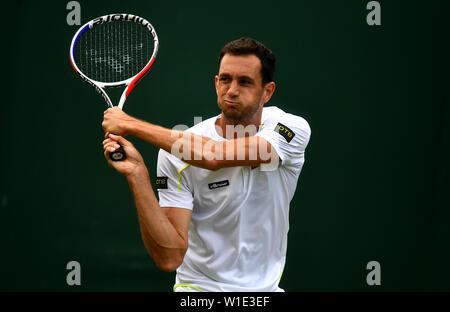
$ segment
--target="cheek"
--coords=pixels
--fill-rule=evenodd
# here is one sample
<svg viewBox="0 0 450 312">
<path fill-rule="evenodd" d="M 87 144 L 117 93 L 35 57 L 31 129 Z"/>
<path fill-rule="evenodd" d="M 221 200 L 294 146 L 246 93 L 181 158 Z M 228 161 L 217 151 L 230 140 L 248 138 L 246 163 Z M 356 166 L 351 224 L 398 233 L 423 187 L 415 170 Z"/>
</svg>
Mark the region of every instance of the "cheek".
<svg viewBox="0 0 450 312">
<path fill-rule="evenodd" d="M 222 85 L 223 86 L 220 86 L 216 89 L 219 96 L 222 96 L 226 94 L 228 90 L 228 88 L 227 87 Z"/>
<path fill-rule="evenodd" d="M 262 93 L 260 90 L 250 90 L 252 91 L 247 93 L 247 97 L 250 101 L 254 102 L 258 102 L 261 99 Z"/>
</svg>

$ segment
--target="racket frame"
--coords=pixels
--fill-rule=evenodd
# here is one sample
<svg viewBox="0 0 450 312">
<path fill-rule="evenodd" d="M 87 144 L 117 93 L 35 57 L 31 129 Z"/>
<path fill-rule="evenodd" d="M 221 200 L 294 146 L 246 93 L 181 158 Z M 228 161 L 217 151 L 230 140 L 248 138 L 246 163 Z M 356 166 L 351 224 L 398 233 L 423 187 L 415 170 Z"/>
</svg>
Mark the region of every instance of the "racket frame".
<svg viewBox="0 0 450 312">
<path fill-rule="evenodd" d="M 70 48 L 70 57 L 71 63 L 75 71 L 78 73 L 80 77 L 95 88 L 102 96 L 105 100 L 108 106 L 112 108 L 113 106 L 111 99 L 107 94 L 104 89 L 107 88 L 127 86 L 123 92 L 119 101 L 118 107 L 122 109 L 125 101 L 131 91 L 142 79 L 150 70 L 153 64 L 159 49 L 159 40 L 154 27 L 145 19 L 136 15 L 128 14 L 109 14 L 94 19 L 81 26 L 79 30 L 75 34 L 72 40 Z M 103 82 L 97 81 L 86 76 L 78 67 L 74 60 L 74 51 L 77 41 L 83 33 L 99 25 L 110 22 L 114 22 L 115 21 L 126 21 L 138 23 L 147 28 L 152 33 L 154 41 L 154 47 L 152 55 L 150 59 L 140 72 L 133 76 L 125 80 L 117 82 Z"/>
</svg>

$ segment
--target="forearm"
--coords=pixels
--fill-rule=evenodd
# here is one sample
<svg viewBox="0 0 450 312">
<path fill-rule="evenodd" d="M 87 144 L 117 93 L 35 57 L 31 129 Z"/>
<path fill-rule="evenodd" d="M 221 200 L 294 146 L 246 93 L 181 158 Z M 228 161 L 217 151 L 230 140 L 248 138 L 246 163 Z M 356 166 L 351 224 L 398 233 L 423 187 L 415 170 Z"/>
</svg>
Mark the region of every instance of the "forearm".
<svg viewBox="0 0 450 312">
<path fill-rule="evenodd" d="M 150 143 L 155 146 L 160 148 L 178 157 L 189 164 L 203 168 L 213 170 L 217 169 L 215 160 L 205 148 L 204 148 L 206 144 L 215 145 L 213 140 L 197 135 L 188 132 L 169 129 L 140 120 L 135 120 L 134 122 L 130 123 L 127 133 Z"/>
<path fill-rule="evenodd" d="M 168 129 L 141 120 L 137 120 L 131 123 L 127 132 L 132 135 L 148 142 L 178 157 L 184 161 L 192 165 L 207 169 L 214 170 L 225 167 L 252 165 L 269 162 L 271 161 L 272 156 L 277 156 L 272 151 L 270 144 L 266 141 L 258 137 L 254 136 L 220 142 L 204 137 L 187 132 Z"/>
<path fill-rule="evenodd" d="M 179 234 L 161 208 L 152 189 L 147 169 L 144 167 L 137 173 L 126 177 L 133 195 L 137 211 L 142 236 L 145 246 L 157 265 L 162 269 L 166 271 L 170 271 L 177 267 L 182 261 L 187 248 L 187 238 L 185 239 Z"/>
<path fill-rule="evenodd" d="M 135 119 L 134 121 L 127 124 L 127 133 L 138 138 L 146 141 L 152 144 L 169 152 L 170 154 L 171 147 L 178 138 L 178 133 L 182 136 L 182 132 L 180 131 L 171 132 L 172 130 L 146 122 L 146 121 Z M 172 136 L 177 134 L 177 136 Z"/>
</svg>

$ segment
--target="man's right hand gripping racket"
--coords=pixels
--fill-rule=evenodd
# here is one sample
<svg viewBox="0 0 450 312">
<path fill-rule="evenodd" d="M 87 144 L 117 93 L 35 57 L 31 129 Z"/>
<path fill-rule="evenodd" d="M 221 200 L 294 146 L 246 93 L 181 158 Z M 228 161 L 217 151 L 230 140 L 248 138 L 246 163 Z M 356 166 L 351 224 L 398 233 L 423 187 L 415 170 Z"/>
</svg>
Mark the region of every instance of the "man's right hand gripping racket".
<svg viewBox="0 0 450 312">
<path fill-rule="evenodd" d="M 96 18 L 82 26 L 75 34 L 72 40 L 70 48 L 70 59 L 73 67 L 78 74 L 101 94 L 109 107 L 113 107 L 111 100 L 105 91 L 106 88 L 126 86 L 117 106 L 122 109 L 125 101 L 131 91 L 150 70 L 158 52 L 159 43 L 157 35 L 152 25 L 146 19 L 130 14 L 111 14 Z M 126 156 L 124 151 L 122 147 L 108 155 L 112 160 L 117 161 L 124 160 Z"/>
</svg>

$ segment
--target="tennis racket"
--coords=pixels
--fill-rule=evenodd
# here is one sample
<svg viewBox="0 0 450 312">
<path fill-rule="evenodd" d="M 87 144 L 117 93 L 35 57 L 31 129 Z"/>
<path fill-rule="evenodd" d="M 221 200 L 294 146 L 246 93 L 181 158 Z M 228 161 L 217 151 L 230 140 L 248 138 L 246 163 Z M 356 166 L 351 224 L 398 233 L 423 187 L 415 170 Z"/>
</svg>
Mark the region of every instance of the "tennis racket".
<svg viewBox="0 0 450 312">
<path fill-rule="evenodd" d="M 115 87 L 125 87 L 117 106 L 122 109 L 125 101 L 133 89 L 149 72 L 155 60 L 158 51 L 159 43 L 155 28 L 145 19 L 136 15 L 126 14 L 110 14 L 93 19 L 85 24 L 75 33 L 70 46 L 70 56 L 71 64 L 80 77 L 94 87 L 102 96 L 109 107 L 113 107 L 112 101 L 104 89 Z M 122 146 L 115 151 L 110 153 L 109 157 L 115 161 L 125 160 L 126 156 Z"/>
</svg>

